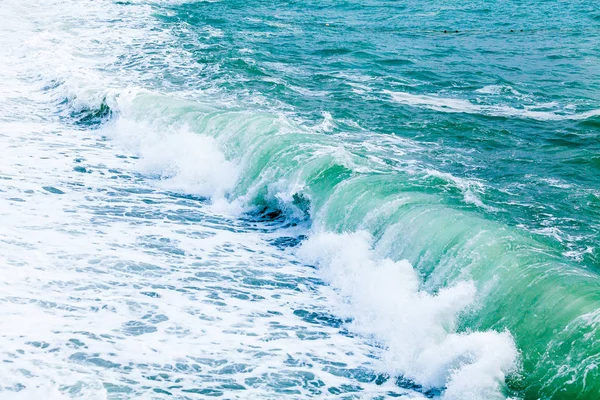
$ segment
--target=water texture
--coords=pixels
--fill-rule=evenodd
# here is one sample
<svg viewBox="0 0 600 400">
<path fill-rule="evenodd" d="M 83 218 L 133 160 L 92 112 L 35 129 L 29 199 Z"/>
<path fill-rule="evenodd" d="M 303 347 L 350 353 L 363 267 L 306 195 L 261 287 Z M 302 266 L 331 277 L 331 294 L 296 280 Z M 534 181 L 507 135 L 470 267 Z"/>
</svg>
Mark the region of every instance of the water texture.
<svg viewBox="0 0 600 400">
<path fill-rule="evenodd" d="M 0 397 L 12 399 L 322 398 L 563 399 L 597 399 L 600 384 L 600 6 L 588 1 L 465 1 L 461 3 L 397 1 L 212 1 L 6 0 L 0 4 L 0 353 Z"/>
</svg>

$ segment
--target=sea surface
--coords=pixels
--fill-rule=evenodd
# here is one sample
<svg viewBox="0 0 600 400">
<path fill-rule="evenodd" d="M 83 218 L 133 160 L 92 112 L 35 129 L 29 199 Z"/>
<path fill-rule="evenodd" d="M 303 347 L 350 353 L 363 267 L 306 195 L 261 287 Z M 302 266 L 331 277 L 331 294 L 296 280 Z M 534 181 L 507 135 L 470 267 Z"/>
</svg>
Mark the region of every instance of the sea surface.
<svg viewBox="0 0 600 400">
<path fill-rule="evenodd" d="M 600 2 L 547 0 L 518 1 L 242 0 L 0 0 L 0 399 L 349 399 L 538 400 L 598 400 L 600 392 Z"/>
</svg>

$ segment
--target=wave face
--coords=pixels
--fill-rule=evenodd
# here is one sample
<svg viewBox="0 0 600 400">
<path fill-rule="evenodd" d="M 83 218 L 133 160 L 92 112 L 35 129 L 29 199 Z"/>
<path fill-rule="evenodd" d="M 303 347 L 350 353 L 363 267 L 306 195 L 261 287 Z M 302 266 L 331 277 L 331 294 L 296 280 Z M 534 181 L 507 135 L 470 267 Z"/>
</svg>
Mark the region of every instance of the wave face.
<svg viewBox="0 0 600 400">
<path fill-rule="evenodd" d="M 232 367 L 255 396 L 389 396 L 402 394 L 453 399 L 595 399 L 600 391 L 600 97 L 600 36 L 589 27 L 599 24 L 600 8 L 580 0 L 558 9 L 547 3 L 523 5 L 477 2 L 461 4 L 368 1 L 279 3 L 266 0 L 251 6 L 241 1 L 173 2 L 169 1 L 81 2 L 54 0 L 41 11 L 32 1 L 7 2 L 3 40 L 6 111 L 2 111 L 2 125 L 26 137 L 37 131 L 19 120 L 44 125 L 47 132 L 81 132 L 135 158 L 119 167 L 130 171 L 94 177 L 97 186 L 109 177 L 135 176 L 137 180 L 120 192 L 167 194 L 202 200 L 193 222 L 215 238 L 212 244 L 199 246 L 209 260 L 194 263 L 211 287 L 240 279 L 240 286 L 225 286 L 227 292 L 289 301 L 332 313 L 326 318 L 299 308 L 280 327 L 302 318 L 304 335 L 315 322 L 327 326 L 313 337 L 330 340 L 311 348 L 310 360 L 287 358 L 254 337 L 268 331 L 269 323 L 237 318 L 238 314 L 260 317 L 255 305 L 212 297 L 205 321 L 218 321 L 218 307 L 227 308 L 223 332 L 246 331 L 257 353 L 243 351 Z M 280 263 L 291 268 L 270 284 L 274 292 L 249 286 L 238 270 L 224 273 L 215 266 L 232 264 L 237 256 L 255 270 Z M 171 248 L 175 236 L 192 253 L 196 238 L 174 227 L 159 241 L 146 231 L 144 247 Z M 253 375 L 253 356 L 272 353 L 270 368 L 309 366 L 310 372 L 287 376 L 284 371 Z M 174 203 L 135 197 L 126 217 L 142 206 L 161 213 L 157 220 L 172 220 Z M 90 396 L 98 381 L 57 387 L 55 396 Z M 81 351 L 67 358 L 79 366 L 109 362 Z M 215 332 L 211 338 L 222 347 L 215 359 L 233 357 L 234 340 L 219 342 Z M 119 332 L 129 337 L 160 316 L 153 310 L 145 320 Z M 134 362 L 137 342 L 123 341 L 123 365 Z M 92 221 L 106 224 L 112 200 L 105 198 Z M 329 360 L 328 350 L 339 347 L 346 356 L 339 365 Z M 165 317 L 174 319 L 182 312 L 173 296 Z M 101 386 L 109 399 L 129 384 Z M 95 169 L 111 163 L 94 148 Z M 287 318 L 285 306 L 274 300 L 268 305 Z M 173 328 L 190 342 L 206 340 Z M 241 389 L 230 382 L 212 394 Z M 146 351 L 138 369 L 155 362 Z M 305 342 L 280 342 L 297 351 Z M 173 344 L 173 352 L 184 358 L 185 348 Z M 268 333 L 275 343 L 289 333 Z M 127 244 L 127 232 L 114 229 Z M 366 364 L 373 371 L 360 376 Z"/>
</svg>

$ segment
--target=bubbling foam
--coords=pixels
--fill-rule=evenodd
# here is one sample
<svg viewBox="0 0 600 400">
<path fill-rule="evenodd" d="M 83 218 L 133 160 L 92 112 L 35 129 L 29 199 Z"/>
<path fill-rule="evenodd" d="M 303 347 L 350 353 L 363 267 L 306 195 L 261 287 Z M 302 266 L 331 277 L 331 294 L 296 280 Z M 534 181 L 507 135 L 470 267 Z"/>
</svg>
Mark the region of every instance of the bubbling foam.
<svg viewBox="0 0 600 400">
<path fill-rule="evenodd" d="M 115 98 L 114 102 L 121 117 L 105 128 L 105 132 L 121 146 L 141 156 L 138 168 L 141 173 L 159 178 L 159 183 L 163 188 L 221 200 L 235 185 L 239 173 L 236 165 L 226 159 L 214 137 L 193 133 L 186 124 L 173 124 L 168 121 L 148 120 L 133 118 L 129 109 L 133 100 L 123 95 Z"/>
<path fill-rule="evenodd" d="M 504 397 L 501 393 L 505 377 L 517 370 L 518 353 L 510 333 L 493 331 L 464 333 L 457 332 L 456 325 L 459 315 L 473 305 L 476 293 L 474 283 L 464 282 L 442 289 L 434 295 L 421 290 L 419 276 L 407 260 L 395 262 L 389 259 L 378 259 L 371 248 L 372 239 L 368 233 L 360 231 L 353 233 L 336 234 L 330 233 L 318 233 L 310 237 L 298 251 L 299 257 L 305 262 L 318 265 L 326 281 L 338 291 L 341 299 L 338 305 L 339 312 L 353 318 L 352 329 L 360 333 L 371 337 L 387 349 L 383 359 L 386 371 L 391 371 L 427 388 L 446 388 L 443 399 L 499 399 Z"/>
</svg>

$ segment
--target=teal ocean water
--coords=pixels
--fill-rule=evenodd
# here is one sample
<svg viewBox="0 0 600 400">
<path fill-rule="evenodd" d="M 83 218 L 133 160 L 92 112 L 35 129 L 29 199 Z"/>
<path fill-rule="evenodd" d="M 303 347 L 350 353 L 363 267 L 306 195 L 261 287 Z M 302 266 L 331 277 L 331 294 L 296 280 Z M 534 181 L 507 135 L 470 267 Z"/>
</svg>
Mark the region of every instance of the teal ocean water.
<svg viewBox="0 0 600 400">
<path fill-rule="evenodd" d="M 553 399 L 598 399 L 600 382 L 600 5 L 590 1 L 328 1 L 212 1 L 6 0 L 0 4 L 0 228 L 0 398 L 62 399 L 330 398 Z"/>
</svg>

